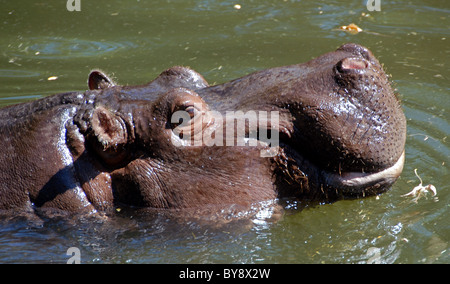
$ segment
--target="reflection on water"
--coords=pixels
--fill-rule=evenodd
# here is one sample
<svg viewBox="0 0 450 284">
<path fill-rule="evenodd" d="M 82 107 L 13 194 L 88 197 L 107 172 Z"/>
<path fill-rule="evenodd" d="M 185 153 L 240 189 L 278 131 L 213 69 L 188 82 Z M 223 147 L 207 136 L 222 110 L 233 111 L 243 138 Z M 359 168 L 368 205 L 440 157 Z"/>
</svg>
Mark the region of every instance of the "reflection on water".
<svg viewBox="0 0 450 284">
<path fill-rule="evenodd" d="M 35 77 L 40 75 L 40 73 L 26 70 L 22 70 L 6 69 L 0 69 L 0 77 L 13 78 L 13 77 L 17 78 L 24 77 Z"/>
<path fill-rule="evenodd" d="M 303 62 L 333 49 L 346 42 L 355 42 L 369 47 L 386 68 L 402 101 L 408 125 L 405 168 L 401 177 L 390 191 L 376 198 L 338 202 L 333 204 L 306 206 L 299 201 L 285 201 L 286 215 L 279 221 L 255 219 L 250 225 L 238 222 L 219 228 L 192 220 L 182 222 L 161 214 L 138 216 L 130 211 L 107 218 L 40 218 L 36 220 L 0 217 L 0 262 L 66 262 L 68 247 L 80 247 L 81 261 L 85 263 L 381 263 L 450 263 L 450 171 L 450 121 L 449 50 L 450 30 L 448 26 L 450 11 L 447 2 L 434 0 L 409 2 L 382 0 L 381 12 L 368 12 L 364 1 L 280 1 L 274 0 L 240 1 L 241 9 L 234 8 L 236 1 L 201 0 L 179 1 L 83 1 L 82 12 L 66 12 L 65 1 L 2 1 L 3 16 L 0 28 L 0 106 L 59 92 L 86 89 L 86 80 L 90 70 L 100 68 L 124 84 L 142 84 L 151 80 L 163 70 L 173 65 L 187 65 L 203 74 L 210 83 L 227 81 L 264 68 Z M 416 203 L 402 195 L 412 190 L 418 183 L 413 170 L 417 169 L 425 184 L 434 184 L 437 189 L 437 198 L 422 198 Z M 334 29 L 352 23 L 371 33 L 350 34 Z M 260 213 L 261 218 L 272 212 L 265 210 Z M 59 80 L 47 81 L 49 76 L 57 76 Z"/>
<path fill-rule="evenodd" d="M 27 39 L 22 39 L 17 49 L 20 53 L 12 53 L 12 56 L 23 57 L 32 57 L 38 59 L 52 59 L 56 60 L 60 59 L 71 59 L 83 57 L 101 56 L 107 53 L 123 49 L 136 48 L 137 46 L 131 42 L 123 41 L 119 42 L 86 40 L 75 38 L 49 37 L 34 37 Z"/>
</svg>

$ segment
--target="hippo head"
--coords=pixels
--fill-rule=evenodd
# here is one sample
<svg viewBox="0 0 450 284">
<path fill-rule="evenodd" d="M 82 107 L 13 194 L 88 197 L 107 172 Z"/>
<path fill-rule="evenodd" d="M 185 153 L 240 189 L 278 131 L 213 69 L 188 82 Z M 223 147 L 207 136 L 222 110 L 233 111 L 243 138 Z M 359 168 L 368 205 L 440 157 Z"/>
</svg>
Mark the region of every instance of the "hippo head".
<svg viewBox="0 0 450 284">
<path fill-rule="evenodd" d="M 406 121 L 400 105 L 380 64 L 368 49 L 354 44 L 346 44 L 334 51 L 303 64 L 267 69 L 217 86 L 209 86 L 202 76 L 187 67 L 172 67 L 148 84 L 141 86 L 116 86 L 105 74 L 94 70 L 89 79 L 90 90 L 84 95 L 93 97 L 94 107 L 77 116 L 75 122 L 81 134 L 69 134 L 71 150 L 79 160 L 77 169 L 84 178 L 83 187 L 89 199 L 141 207 L 164 208 L 195 208 L 208 206 L 247 205 L 260 201 L 286 197 L 325 201 L 366 196 L 383 192 L 395 182 L 403 169 Z"/>
</svg>

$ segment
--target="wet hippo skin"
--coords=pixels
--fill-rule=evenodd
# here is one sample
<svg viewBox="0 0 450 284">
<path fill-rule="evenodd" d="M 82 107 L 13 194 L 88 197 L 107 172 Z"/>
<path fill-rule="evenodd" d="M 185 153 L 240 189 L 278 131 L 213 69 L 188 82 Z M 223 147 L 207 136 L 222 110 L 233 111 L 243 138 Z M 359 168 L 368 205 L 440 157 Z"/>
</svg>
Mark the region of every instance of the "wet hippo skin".
<svg viewBox="0 0 450 284">
<path fill-rule="evenodd" d="M 109 211 L 118 206 L 138 208 L 177 209 L 209 207 L 220 209 L 234 204 L 244 208 L 258 202 L 289 197 L 312 201 L 331 202 L 341 199 L 369 196 L 385 192 L 396 180 L 403 169 L 406 121 L 400 105 L 380 64 L 367 48 L 354 44 L 345 44 L 336 50 L 316 58 L 306 63 L 263 70 L 223 84 L 210 87 L 201 75 L 186 67 L 171 67 L 148 84 L 139 86 L 118 86 L 108 76 L 97 70 L 89 75 L 89 91 L 58 94 L 30 102 L 0 109 L 0 209 L 52 207 L 73 212 Z M 223 119 L 229 111 L 277 113 L 277 122 L 269 115 L 264 123 L 259 124 L 257 132 L 273 130 L 278 140 L 270 145 L 261 139 L 251 146 L 221 143 L 220 132 L 240 128 L 223 124 Z M 181 121 L 173 121 L 172 116 L 178 111 L 185 111 L 189 116 Z M 243 128 L 247 144 L 251 137 L 248 122 Z M 201 142 L 194 144 L 195 133 L 200 133 Z M 181 129 L 185 135 L 192 134 L 191 140 L 187 140 L 179 133 Z M 192 127 L 198 120 L 200 127 Z"/>
</svg>

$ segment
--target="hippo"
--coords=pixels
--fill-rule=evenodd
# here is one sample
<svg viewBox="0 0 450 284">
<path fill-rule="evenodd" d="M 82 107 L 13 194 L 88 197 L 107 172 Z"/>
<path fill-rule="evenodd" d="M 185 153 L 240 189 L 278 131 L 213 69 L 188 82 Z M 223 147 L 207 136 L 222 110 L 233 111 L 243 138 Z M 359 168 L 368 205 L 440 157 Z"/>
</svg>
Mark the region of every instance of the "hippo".
<svg viewBox="0 0 450 284">
<path fill-rule="evenodd" d="M 400 104 L 380 63 L 366 47 L 351 43 L 304 63 L 258 71 L 238 79 L 212 86 L 197 72 L 187 67 L 177 66 L 167 69 L 148 84 L 136 86 L 120 86 L 100 70 L 94 70 L 89 75 L 87 91 L 58 94 L 33 101 L 6 107 L 0 111 L 0 210 L 53 208 L 70 212 L 113 212 L 118 208 L 151 208 L 157 210 L 184 210 L 207 207 L 219 211 L 227 207 L 251 208 L 252 204 L 288 198 L 309 202 L 332 202 L 381 194 L 390 188 L 402 172 L 405 155 L 406 120 Z M 244 124 L 230 124 L 226 114 L 239 112 L 243 114 L 255 113 L 254 119 L 244 119 Z M 244 135 L 238 144 L 238 129 Z M 174 113 L 186 114 L 174 119 Z"/>
</svg>

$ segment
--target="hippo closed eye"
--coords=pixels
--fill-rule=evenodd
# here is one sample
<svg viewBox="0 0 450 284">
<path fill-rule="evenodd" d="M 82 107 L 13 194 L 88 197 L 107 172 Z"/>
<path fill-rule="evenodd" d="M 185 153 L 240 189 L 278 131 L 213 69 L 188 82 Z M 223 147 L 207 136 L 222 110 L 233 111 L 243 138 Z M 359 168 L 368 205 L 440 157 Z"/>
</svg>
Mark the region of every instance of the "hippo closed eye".
<svg viewBox="0 0 450 284">
<path fill-rule="evenodd" d="M 148 84 L 139 86 L 118 86 L 101 71 L 93 71 L 88 79 L 89 91 L 54 95 L 32 102 L 7 107 L 0 110 L 0 147 L 2 151 L 0 169 L 0 209 L 23 207 L 52 207 L 74 212 L 108 211 L 120 206 L 174 209 L 213 207 L 218 211 L 229 205 L 248 207 L 257 202 L 287 197 L 326 202 L 378 194 L 389 189 L 403 169 L 406 121 L 400 105 L 380 64 L 366 47 L 347 43 L 336 50 L 305 63 L 263 70 L 223 84 L 210 87 L 201 75 L 186 67 L 171 67 Z"/>
</svg>

